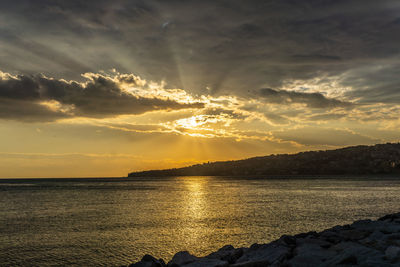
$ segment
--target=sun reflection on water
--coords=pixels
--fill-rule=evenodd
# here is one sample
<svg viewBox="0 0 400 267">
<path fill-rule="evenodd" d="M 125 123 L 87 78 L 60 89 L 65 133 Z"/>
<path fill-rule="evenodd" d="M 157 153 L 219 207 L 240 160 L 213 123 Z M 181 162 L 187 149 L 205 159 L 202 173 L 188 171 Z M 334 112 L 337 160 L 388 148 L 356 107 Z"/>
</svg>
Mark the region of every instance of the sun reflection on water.
<svg viewBox="0 0 400 267">
<path fill-rule="evenodd" d="M 206 219 L 209 211 L 209 207 L 210 203 L 207 199 L 207 186 L 209 182 L 209 178 L 205 177 L 182 177 L 183 184 L 187 191 L 182 200 L 182 217 L 186 221 L 185 226 L 182 230 L 189 239 L 188 240 L 189 243 L 196 242 L 203 242 L 202 238 L 204 234 L 205 229 L 208 229 Z"/>
<path fill-rule="evenodd" d="M 205 197 L 206 192 L 205 191 L 206 184 L 208 183 L 208 179 L 204 177 L 194 177 L 196 178 L 184 179 L 184 183 L 187 188 L 189 192 L 185 199 L 186 206 L 187 216 L 194 219 L 199 219 L 203 217 L 206 212 L 207 208 L 207 203 Z"/>
</svg>

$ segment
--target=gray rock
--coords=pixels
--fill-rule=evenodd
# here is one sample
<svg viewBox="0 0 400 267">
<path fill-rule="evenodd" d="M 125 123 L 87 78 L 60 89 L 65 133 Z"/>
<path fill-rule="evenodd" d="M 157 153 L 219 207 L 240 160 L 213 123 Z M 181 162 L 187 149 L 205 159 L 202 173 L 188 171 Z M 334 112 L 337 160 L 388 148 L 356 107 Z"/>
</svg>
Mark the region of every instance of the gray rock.
<svg viewBox="0 0 400 267">
<path fill-rule="evenodd" d="M 385 251 L 385 255 L 386 259 L 387 259 L 392 262 L 398 260 L 399 260 L 400 256 L 400 247 L 396 246 L 389 246 Z"/>
<path fill-rule="evenodd" d="M 284 245 L 291 246 L 295 246 L 297 244 L 297 240 L 296 237 L 287 235 L 283 235 L 280 239 L 275 242 L 278 242 Z"/>
<path fill-rule="evenodd" d="M 381 240 L 385 238 L 385 235 L 379 230 L 374 230 L 368 238 L 372 240 Z"/>
<path fill-rule="evenodd" d="M 233 265 L 236 266 L 254 266 L 252 265 L 248 265 L 249 263 L 253 262 L 257 264 L 270 264 L 277 261 L 281 261 L 291 255 L 291 249 L 287 246 L 271 243 L 271 244 L 259 246 L 260 247 L 253 246 L 253 249 L 251 248 L 241 257 L 237 260 L 236 264 L 242 264 L 240 265 Z M 242 265 L 246 263 L 247 265 Z M 259 265 L 254 265 L 257 266 Z"/>
<path fill-rule="evenodd" d="M 373 221 L 369 219 L 364 219 L 366 220 L 359 220 L 352 223 L 352 226 L 356 228 L 364 227 L 370 225 Z"/>
<path fill-rule="evenodd" d="M 335 231 L 328 229 L 330 230 L 326 230 L 321 233 L 320 237 L 327 242 L 331 243 L 332 244 L 336 244 L 342 241 L 342 240 L 340 236 L 337 231 Z"/>
<path fill-rule="evenodd" d="M 336 252 L 334 251 L 322 248 L 319 244 L 315 243 L 304 243 L 294 250 L 295 256 L 288 261 L 289 265 L 294 267 L 307 266 L 318 266 L 328 259 L 336 255 Z"/>
<path fill-rule="evenodd" d="M 332 246 L 332 243 L 327 241 L 323 238 L 307 238 L 303 239 L 297 239 L 297 241 L 298 247 L 303 245 L 304 244 L 311 244 L 316 245 L 323 248 L 328 248 Z"/>
<path fill-rule="evenodd" d="M 129 267 L 164 267 L 166 266 L 164 261 L 161 259 L 158 260 L 150 255 L 148 255 L 146 254 L 139 262 L 129 265 Z"/>
<path fill-rule="evenodd" d="M 348 241 L 355 241 L 366 238 L 366 237 L 370 235 L 371 231 L 365 230 L 359 230 L 353 229 L 355 230 L 346 230 L 341 232 L 340 235 L 343 240 Z"/>
<path fill-rule="evenodd" d="M 325 249 L 320 246 L 319 244 L 313 243 L 305 243 L 300 246 L 296 248 L 294 252 L 296 256 L 297 255 L 306 255 L 311 257 L 325 259 L 333 256 L 337 254 L 332 250 Z"/>
<path fill-rule="evenodd" d="M 187 251 L 183 251 L 176 253 L 171 260 L 167 265 L 172 267 L 173 266 L 179 266 L 191 263 L 199 259 L 198 257 L 192 255 Z"/>
<path fill-rule="evenodd" d="M 318 235 L 318 233 L 314 231 L 310 231 L 312 232 L 302 233 L 298 234 L 293 237 L 298 238 L 314 237 L 317 237 Z"/>
<path fill-rule="evenodd" d="M 261 260 L 257 261 L 250 260 L 248 261 L 242 262 L 229 265 L 231 267 L 261 267 L 270 266 L 272 265 L 269 261 L 265 260 Z M 281 265 L 276 265 L 279 266 L 283 266 Z"/>
<path fill-rule="evenodd" d="M 201 258 L 197 260 L 188 264 L 181 265 L 181 266 L 188 267 L 224 267 L 229 266 L 229 263 L 226 261 L 224 261 L 217 259 Z"/>
<path fill-rule="evenodd" d="M 243 254 L 244 252 L 243 248 L 241 248 L 235 249 L 233 246 L 229 245 L 228 245 L 223 247 L 216 252 L 214 252 L 205 257 L 211 259 L 218 259 L 223 261 L 227 261 L 229 263 L 233 263 L 237 261 Z"/>
<path fill-rule="evenodd" d="M 326 266 L 349 265 L 364 265 L 368 261 L 372 259 L 377 259 L 381 262 L 383 262 L 383 255 L 380 251 L 366 247 L 360 244 L 353 242 L 342 242 L 330 248 L 338 253 L 337 255 L 327 260 L 322 266 Z"/>
<path fill-rule="evenodd" d="M 378 219 L 378 221 L 386 221 L 391 222 L 396 219 L 400 219 L 400 213 L 394 213 L 396 214 L 392 214 L 386 215 Z"/>
</svg>

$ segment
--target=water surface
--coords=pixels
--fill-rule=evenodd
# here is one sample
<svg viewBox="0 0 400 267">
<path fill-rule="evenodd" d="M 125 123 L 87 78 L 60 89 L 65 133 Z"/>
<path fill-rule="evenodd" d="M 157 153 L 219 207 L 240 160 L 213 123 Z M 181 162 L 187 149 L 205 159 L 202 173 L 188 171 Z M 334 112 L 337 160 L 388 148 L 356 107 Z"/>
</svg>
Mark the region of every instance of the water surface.
<svg viewBox="0 0 400 267">
<path fill-rule="evenodd" d="M 271 241 L 283 235 L 322 229 L 364 218 L 373 219 L 388 213 L 398 212 L 400 208 L 400 179 L 376 178 L 282 179 L 268 179 L 213 177 L 172 177 L 168 178 L 150 178 L 54 179 L 0 180 L 0 265 L 28 265 L 32 266 L 79 265 L 117 266 L 137 261 L 146 253 L 169 260 L 176 251 L 186 250 L 198 255 L 204 255 L 227 244 L 232 244 L 236 247 Z"/>
</svg>

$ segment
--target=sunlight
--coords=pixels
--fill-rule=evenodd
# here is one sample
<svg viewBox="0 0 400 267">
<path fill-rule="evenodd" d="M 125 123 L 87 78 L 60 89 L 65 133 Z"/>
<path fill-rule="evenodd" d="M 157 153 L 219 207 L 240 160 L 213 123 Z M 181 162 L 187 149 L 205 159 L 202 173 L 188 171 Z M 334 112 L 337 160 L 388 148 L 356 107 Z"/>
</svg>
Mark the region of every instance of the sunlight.
<svg viewBox="0 0 400 267">
<path fill-rule="evenodd" d="M 180 119 L 175 122 L 177 126 L 189 129 L 193 129 L 198 128 L 203 125 L 207 123 L 207 118 L 202 115 L 196 115 L 198 116 L 193 116 L 188 118 Z"/>
<path fill-rule="evenodd" d="M 205 194 L 204 188 L 206 183 L 208 182 L 206 178 L 202 177 L 201 178 L 195 177 L 191 177 L 188 179 L 184 179 L 184 183 L 190 193 L 187 197 L 185 202 L 187 203 L 186 208 L 189 217 L 197 219 L 204 217 L 206 206 L 206 200 L 204 196 Z"/>
</svg>

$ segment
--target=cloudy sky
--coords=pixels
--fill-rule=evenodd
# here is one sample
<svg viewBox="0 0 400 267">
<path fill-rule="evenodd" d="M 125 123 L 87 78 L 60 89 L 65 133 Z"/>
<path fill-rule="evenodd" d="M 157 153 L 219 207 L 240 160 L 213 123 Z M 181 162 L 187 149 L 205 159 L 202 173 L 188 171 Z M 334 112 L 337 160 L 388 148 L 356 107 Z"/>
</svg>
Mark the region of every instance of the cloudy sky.
<svg viewBox="0 0 400 267">
<path fill-rule="evenodd" d="M 88 1 L 34 0 L 2 0 L 0 6 L 0 177 L 45 177 L 124 176 L 131 171 L 182 166 L 205 161 L 238 159 L 271 154 L 335 148 L 352 145 L 398 142 L 400 134 L 400 3 L 396 0 L 258 0 L 183 1 L 171 0 L 106 0 Z"/>
</svg>

